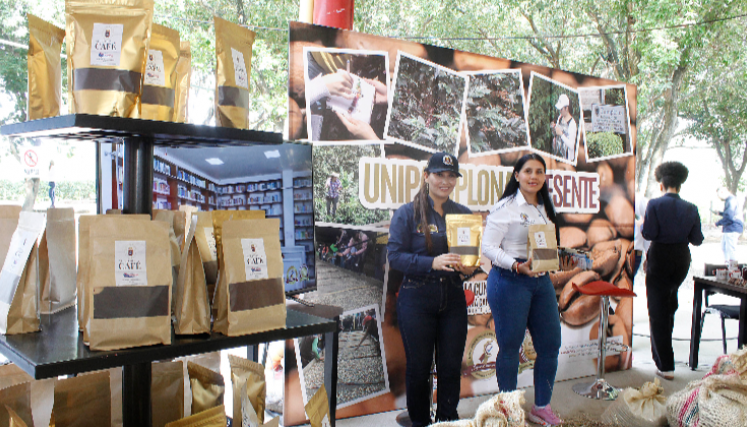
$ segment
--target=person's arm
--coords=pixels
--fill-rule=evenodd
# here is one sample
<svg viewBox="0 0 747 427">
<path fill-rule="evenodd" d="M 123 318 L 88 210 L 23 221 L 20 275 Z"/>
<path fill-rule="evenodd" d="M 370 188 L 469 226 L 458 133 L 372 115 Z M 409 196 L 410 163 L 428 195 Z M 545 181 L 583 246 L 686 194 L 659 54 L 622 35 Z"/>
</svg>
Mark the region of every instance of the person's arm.
<svg viewBox="0 0 747 427">
<path fill-rule="evenodd" d="M 641 229 L 641 235 L 647 240 L 653 240 L 657 238 L 659 233 L 659 225 L 656 213 L 655 204 L 653 206 L 650 202 L 646 209 L 644 217 L 644 223 Z"/>
<path fill-rule="evenodd" d="M 510 215 L 505 209 L 499 209 L 489 214 L 487 218 L 485 230 L 483 235 L 482 250 L 483 254 L 494 264 L 502 268 L 510 270 L 516 261 L 513 257 L 509 256 L 500 246 L 509 228 Z"/>
<path fill-rule="evenodd" d="M 434 257 L 425 255 L 419 255 L 411 252 L 411 229 L 414 225 L 414 219 L 407 208 L 403 207 L 396 211 L 392 219 L 390 226 L 389 240 L 387 246 L 389 263 L 391 267 L 406 274 L 423 275 L 431 273 Z"/>
<path fill-rule="evenodd" d="M 688 237 L 688 241 L 692 244 L 696 246 L 700 246 L 704 240 L 704 236 L 702 232 L 701 225 L 700 217 L 697 208 L 693 206 L 695 216 L 695 220 L 692 228 L 690 232 Z"/>
</svg>

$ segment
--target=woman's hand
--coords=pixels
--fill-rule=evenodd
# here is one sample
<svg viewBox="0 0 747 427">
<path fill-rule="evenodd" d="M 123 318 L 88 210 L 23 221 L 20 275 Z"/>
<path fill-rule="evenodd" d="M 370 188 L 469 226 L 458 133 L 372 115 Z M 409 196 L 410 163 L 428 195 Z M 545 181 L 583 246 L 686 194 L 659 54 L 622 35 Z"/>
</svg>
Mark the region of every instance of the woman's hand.
<svg viewBox="0 0 747 427">
<path fill-rule="evenodd" d="M 531 269 L 532 258 L 531 258 L 526 261 L 527 262 L 517 264 L 517 273 L 526 275 L 532 277 L 537 277 L 542 273 L 534 272 Z"/>
<path fill-rule="evenodd" d="M 578 262 L 578 260 L 574 257 L 566 255 L 560 258 L 560 267 L 561 271 L 569 271 L 573 269 L 577 266 Z"/>
<path fill-rule="evenodd" d="M 340 96 L 350 100 L 354 98 L 352 91 L 353 80 L 351 76 L 347 71 L 341 69 L 334 73 L 322 76 L 322 80 L 331 96 Z"/>
<path fill-rule="evenodd" d="M 454 266 L 454 270 L 465 276 L 469 276 L 473 274 L 480 266 L 465 266 L 460 263 L 460 264 Z"/>
<path fill-rule="evenodd" d="M 344 112 L 336 111 L 337 116 L 349 132 L 356 138 L 366 140 L 380 140 L 370 125 L 362 121 L 356 119 Z"/>
<path fill-rule="evenodd" d="M 434 270 L 448 271 L 452 272 L 456 270 L 452 267 L 462 268 L 461 261 L 461 256 L 457 254 L 448 253 L 437 256 L 433 259 L 432 268 Z"/>
</svg>

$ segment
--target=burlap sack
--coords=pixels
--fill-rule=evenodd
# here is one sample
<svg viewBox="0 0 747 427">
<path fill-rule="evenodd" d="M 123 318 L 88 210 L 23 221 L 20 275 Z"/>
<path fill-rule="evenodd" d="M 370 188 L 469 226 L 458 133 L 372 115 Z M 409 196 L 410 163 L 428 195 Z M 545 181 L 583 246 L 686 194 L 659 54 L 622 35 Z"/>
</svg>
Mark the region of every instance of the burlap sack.
<svg viewBox="0 0 747 427">
<path fill-rule="evenodd" d="M 258 220 L 230 220 L 223 223 L 223 237 L 222 267 L 216 291 L 216 301 L 217 313 L 214 323 L 214 330 L 228 336 L 243 335 L 282 328 L 286 326 L 286 310 L 283 277 L 283 263 L 279 238 L 279 219 L 273 218 Z"/>
<path fill-rule="evenodd" d="M 206 410 L 194 415 L 192 415 L 181 420 L 167 424 L 166 427 L 224 427 L 227 425 L 227 421 L 225 413 L 225 407 L 222 405 Z"/>
<path fill-rule="evenodd" d="M 38 240 L 44 230 L 46 222 L 46 215 L 42 213 L 26 212 L 21 212 L 16 230 L 13 235 L 0 275 L 0 333 L 7 334 L 18 334 L 38 331 L 40 322 L 38 304 L 39 277 Z"/>
<path fill-rule="evenodd" d="M 611 404 L 603 413 L 601 418 L 603 422 L 621 427 L 658 427 L 667 425 L 666 397 L 657 377 L 653 382 L 647 382 L 642 385 L 640 389 L 632 388 L 626 388 L 622 393 L 621 397 Z"/>
<path fill-rule="evenodd" d="M 74 210 L 70 208 L 61 209 L 57 208 L 49 208 L 47 212 L 47 224 L 42 245 L 40 245 L 40 258 L 48 258 L 48 269 L 45 274 L 41 273 L 40 310 L 42 314 L 54 313 L 76 305 L 76 243 Z M 46 252 L 41 248 L 46 244 Z"/>
<path fill-rule="evenodd" d="M 112 350 L 158 344 L 171 344 L 170 298 L 172 281 L 169 252 L 169 225 L 159 221 L 144 221 L 122 217 L 102 217 L 93 222 L 90 230 L 91 252 L 91 270 L 89 291 L 86 296 L 90 309 L 86 330 L 91 350 Z"/>
<path fill-rule="evenodd" d="M 21 211 L 21 206 L 7 205 L 0 205 L 0 262 L 4 262 L 7 254 L 11 239 L 17 227 L 18 223 L 19 215 Z"/>
<path fill-rule="evenodd" d="M 266 390 L 266 383 L 264 375 L 264 368 L 261 364 L 254 362 L 232 355 L 228 355 L 229 362 L 231 369 L 231 374 L 233 394 L 233 420 L 239 420 L 244 419 L 253 415 L 260 424 L 264 423 L 265 402 Z"/>
<path fill-rule="evenodd" d="M 163 427 L 168 423 L 182 419 L 184 416 L 184 387 L 183 362 L 177 361 L 175 362 L 168 362 L 152 363 L 151 397 L 152 415 L 152 427 Z"/>
<path fill-rule="evenodd" d="M 10 414 L 8 409 L 10 409 L 28 426 L 33 426 L 33 420 L 31 406 L 30 393 L 31 383 L 27 382 L 8 387 L 0 390 L 0 427 L 6 427 L 10 426 Z"/>
<path fill-rule="evenodd" d="M 747 382 L 743 381 L 737 373 L 722 375 L 711 375 L 701 380 L 690 382 L 685 389 L 673 393 L 666 402 L 668 424 L 672 427 L 731 427 L 744 425 L 747 418 Z"/>
<path fill-rule="evenodd" d="M 111 400 L 109 371 L 101 371 L 94 373 L 80 375 L 59 381 L 55 384 L 53 415 L 55 422 L 55 427 L 106 427 L 111 425 Z"/>
<path fill-rule="evenodd" d="M 188 362 L 187 367 L 190 380 L 190 386 L 192 393 L 191 414 L 198 414 L 201 412 L 224 404 L 225 384 L 223 377 L 220 373 L 211 370 L 192 362 Z"/>
<path fill-rule="evenodd" d="M 555 225 L 551 223 L 549 224 L 537 224 L 528 226 L 527 253 L 528 258 L 532 260 L 531 268 L 533 272 L 541 272 L 556 271 L 560 269 L 558 255 L 558 243 L 556 238 Z"/>
<path fill-rule="evenodd" d="M 174 316 L 174 327 L 176 335 L 185 335 L 210 333 L 211 328 L 210 319 L 211 313 L 204 270 L 200 252 L 194 238 L 197 227 L 196 218 L 191 225 L 186 244 L 182 255 L 181 266 L 177 280 L 175 293 Z"/>
<path fill-rule="evenodd" d="M 445 427 L 525 427 L 525 415 L 522 405 L 524 402 L 524 389 L 511 392 L 499 393 L 481 404 L 476 412 L 474 419 L 436 423 L 432 426 Z"/>
</svg>

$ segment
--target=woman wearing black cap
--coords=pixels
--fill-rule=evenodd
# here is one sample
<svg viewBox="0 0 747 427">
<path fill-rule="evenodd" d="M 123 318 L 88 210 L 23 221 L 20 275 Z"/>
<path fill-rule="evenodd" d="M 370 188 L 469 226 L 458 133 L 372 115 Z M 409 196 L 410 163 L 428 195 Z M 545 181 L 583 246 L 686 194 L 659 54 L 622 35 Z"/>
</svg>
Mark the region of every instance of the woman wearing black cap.
<svg viewBox="0 0 747 427">
<path fill-rule="evenodd" d="M 445 216 L 451 214 L 470 214 L 469 208 L 448 199 L 461 175 L 456 157 L 446 153 L 436 153 L 430 159 L 423 173 L 423 182 L 413 202 L 405 204 L 396 211 L 391 222 L 387 248 L 390 267 L 405 274 L 397 299 L 397 317 L 406 353 L 406 382 L 408 411 L 414 427 L 426 426 L 431 423 L 429 397 L 432 392 L 429 388 L 429 377 L 435 348 L 437 354 L 437 367 L 439 386 L 436 421 L 458 420 L 457 405 L 459 400 L 461 364 L 467 333 L 467 311 L 461 275 L 471 274 L 476 268 L 461 266 L 460 255 L 448 253 Z"/>
</svg>

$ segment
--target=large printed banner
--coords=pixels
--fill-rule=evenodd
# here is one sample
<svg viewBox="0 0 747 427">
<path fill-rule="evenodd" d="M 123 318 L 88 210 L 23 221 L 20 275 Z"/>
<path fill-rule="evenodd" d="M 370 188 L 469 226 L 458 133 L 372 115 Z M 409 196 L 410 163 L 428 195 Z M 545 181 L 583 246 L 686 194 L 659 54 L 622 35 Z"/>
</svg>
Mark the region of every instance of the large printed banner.
<svg viewBox="0 0 747 427">
<path fill-rule="evenodd" d="M 636 86 L 546 67 L 399 40 L 299 23 L 290 23 L 289 131 L 291 138 L 312 140 L 314 209 L 318 270 L 329 269 L 317 286 L 335 291 L 307 296 L 319 302 L 341 304 L 346 312 L 340 347 L 338 393 L 338 419 L 405 407 L 405 355 L 397 320 L 396 299 L 403 274 L 387 267 L 386 250 L 390 217 L 395 209 L 412 201 L 420 186 L 425 164 L 434 151 L 447 151 L 458 157 L 461 174 L 452 198 L 485 217 L 498 200 L 518 158 L 530 152 L 541 154 L 547 163 L 547 184 L 557 213 L 561 246 L 585 251 L 593 261 L 592 270 L 550 275 L 556 290 L 563 342 L 559 360 L 558 381 L 596 374 L 597 337 L 600 317 L 599 298 L 575 295 L 570 284 L 602 280 L 632 290 L 636 124 Z M 495 338 L 495 323 L 486 300 L 486 281 L 491 264 L 483 257 L 483 271 L 463 286 L 476 295 L 468 310 L 469 330 L 465 346 L 462 367 L 461 395 L 465 397 L 497 392 L 494 362 L 499 351 Z M 297 363 L 288 363 L 285 414 L 286 426 L 305 422 L 302 401 L 321 386 L 321 361 L 313 359 L 319 348 L 308 340 L 298 343 Z M 632 299 L 613 300 L 608 335 L 611 341 L 630 345 L 632 337 Z M 527 331 L 520 356 L 519 387 L 531 386 L 536 355 L 531 335 Z M 608 371 L 630 368 L 630 353 L 611 352 L 605 362 Z"/>
</svg>

